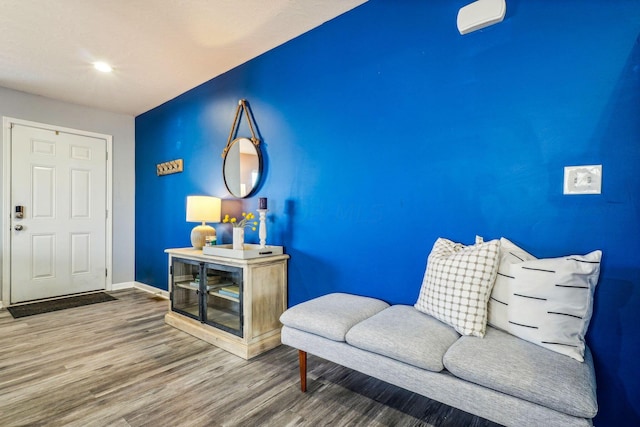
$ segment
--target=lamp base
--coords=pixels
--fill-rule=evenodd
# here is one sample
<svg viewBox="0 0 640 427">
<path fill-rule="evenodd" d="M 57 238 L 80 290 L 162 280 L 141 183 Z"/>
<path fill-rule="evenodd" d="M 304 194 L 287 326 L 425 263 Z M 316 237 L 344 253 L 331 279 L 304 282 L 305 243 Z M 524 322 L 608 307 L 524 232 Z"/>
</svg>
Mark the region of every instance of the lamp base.
<svg viewBox="0 0 640 427">
<path fill-rule="evenodd" d="M 208 236 L 216 236 L 216 230 L 212 226 L 206 225 L 198 225 L 192 229 L 191 234 L 191 242 L 192 246 L 196 249 L 202 249 L 205 244 L 206 238 Z"/>
</svg>

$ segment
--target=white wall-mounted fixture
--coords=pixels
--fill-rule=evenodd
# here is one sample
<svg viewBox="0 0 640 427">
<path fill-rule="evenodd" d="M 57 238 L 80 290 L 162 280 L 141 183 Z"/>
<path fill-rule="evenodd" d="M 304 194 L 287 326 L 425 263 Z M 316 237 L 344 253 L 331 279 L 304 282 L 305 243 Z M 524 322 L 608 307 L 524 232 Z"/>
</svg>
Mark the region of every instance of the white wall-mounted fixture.
<svg viewBox="0 0 640 427">
<path fill-rule="evenodd" d="M 564 189 L 563 194 L 567 195 L 584 194 L 601 194 L 602 172 L 602 165 L 589 165 L 585 166 L 569 166 L 564 168 Z"/>
<path fill-rule="evenodd" d="M 506 11 L 506 0 L 478 0 L 461 8 L 458 13 L 457 18 L 457 25 L 459 32 L 463 35 L 473 31 L 478 30 L 493 24 L 501 22 L 504 18 Z"/>
<path fill-rule="evenodd" d="M 201 222 L 201 224 L 193 228 L 191 234 L 191 240 L 192 246 L 196 249 L 203 249 L 207 236 L 216 237 L 216 230 L 212 227 L 204 223 L 209 222 L 219 223 L 221 219 L 221 199 L 216 197 L 204 196 L 187 196 L 186 217 L 187 222 Z"/>
</svg>

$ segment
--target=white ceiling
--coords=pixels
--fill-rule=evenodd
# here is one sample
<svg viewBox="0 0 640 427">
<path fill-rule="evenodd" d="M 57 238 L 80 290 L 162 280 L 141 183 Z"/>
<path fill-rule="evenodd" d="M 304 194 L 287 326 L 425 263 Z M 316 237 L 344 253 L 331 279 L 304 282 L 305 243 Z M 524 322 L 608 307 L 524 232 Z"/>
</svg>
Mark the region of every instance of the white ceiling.
<svg viewBox="0 0 640 427">
<path fill-rule="evenodd" d="M 0 86 L 69 102 L 136 116 L 155 107 L 198 85 L 215 77 L 361 4 L 367 0 L 3 0 L 0 15 Z M 101 60 L 109 62 L 115 70 L 109 75 L 93 70 L 92 62 Z"/>
</svg>

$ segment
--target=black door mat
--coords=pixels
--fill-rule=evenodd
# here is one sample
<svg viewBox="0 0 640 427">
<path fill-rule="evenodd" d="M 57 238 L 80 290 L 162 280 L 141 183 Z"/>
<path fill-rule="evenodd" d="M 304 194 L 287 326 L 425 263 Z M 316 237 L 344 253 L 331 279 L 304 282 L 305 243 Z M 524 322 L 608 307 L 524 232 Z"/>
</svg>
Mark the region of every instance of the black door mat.
<svg viewBox="0 0 640 427">
<path fill-rule="evenodd" d="M 104 292 L 95 293 L 75 296 L 57 299 L 7 307 L 7 309 L 14 318 L 18 318 L 76 307 L 115 300 L 116 298 Z"/>
</svg>

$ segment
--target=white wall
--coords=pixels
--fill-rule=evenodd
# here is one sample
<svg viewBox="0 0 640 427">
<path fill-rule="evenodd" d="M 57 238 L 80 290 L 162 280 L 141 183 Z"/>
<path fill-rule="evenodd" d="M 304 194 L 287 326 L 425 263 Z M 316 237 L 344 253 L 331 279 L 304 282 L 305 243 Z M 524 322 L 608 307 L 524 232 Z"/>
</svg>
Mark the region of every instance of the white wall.
<svg viewBox="0 0 640 427">
<path fill-rule="evenodd" d="M 113 185 L 113 259 L 112 283 L 134 282 L 135 197 L 135 116 L 113 113 L 93 108 L 85 107 L 0 87 L 0 116 L 37 122 L 81 130 L 111 135 L 113 136 Z M 0 169 L 3 164 L 0 158 Z"/>
</svg>

